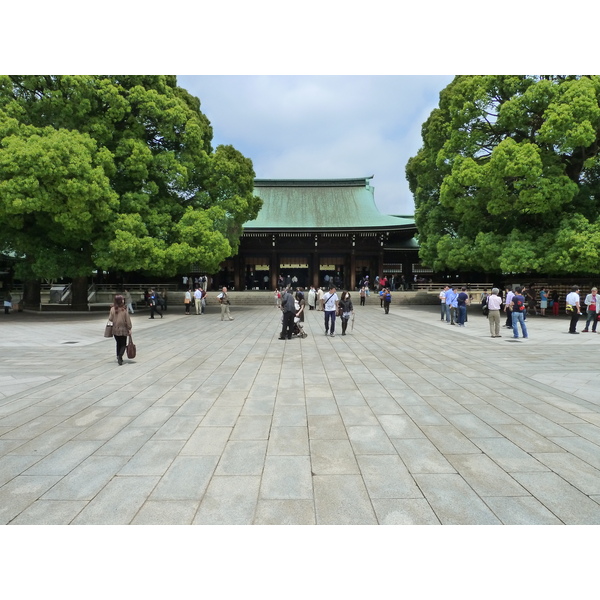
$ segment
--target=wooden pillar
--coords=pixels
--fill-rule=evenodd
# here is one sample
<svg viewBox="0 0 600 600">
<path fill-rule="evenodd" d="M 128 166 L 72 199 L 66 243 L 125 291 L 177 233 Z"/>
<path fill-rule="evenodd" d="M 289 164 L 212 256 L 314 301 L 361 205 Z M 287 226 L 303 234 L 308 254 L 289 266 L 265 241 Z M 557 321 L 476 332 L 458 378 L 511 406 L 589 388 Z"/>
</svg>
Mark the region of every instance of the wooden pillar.
<svg viewBox="0 0 600 600">
<path fill-rule="evenodd" d="M 350 254 L 350 267 L 349 290 L 355 290 L 356 286 L 356 259 L 354 247 Z"/>
<path fill-rule="evenodd" d="M 384 265 L 384 253 L 383 246 L 384 240 L 383 235 L 380 235 L 378 239 L 379 244 L 378 261 L 378 265 L 377 274 L 380 278 L 384 275 L 383 271 Z"/>
<path fill-rule="evenodd" d="M 273 290 L 277 287 L 277 283 L 279 268 L 279 256 L 274 247 L 273 248 L 270 263 L 270 275 L 271 289 Z"/>
<path fill-rule="evenodd" d="M 242 290 L 245 283 L 245 261 L 239 255 L 235 255 L 233 263 L 234 277 L 234 284 L 235 290 Z"/>
<path fill-rule="evenodd" d="M 312 254 L 312 284 L 315 288 L 319 287 L 320 263 L 319 253 L 316 249 Z"/>
</svg>

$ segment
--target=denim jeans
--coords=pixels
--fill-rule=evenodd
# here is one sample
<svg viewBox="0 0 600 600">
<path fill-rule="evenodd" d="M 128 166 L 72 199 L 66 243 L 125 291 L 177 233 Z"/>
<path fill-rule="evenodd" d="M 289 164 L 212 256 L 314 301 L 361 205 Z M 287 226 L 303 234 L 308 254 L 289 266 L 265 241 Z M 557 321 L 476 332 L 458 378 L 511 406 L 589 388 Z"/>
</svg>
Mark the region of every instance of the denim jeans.
<svg viewBox="0 0 600 600">
<path fill-rule="evenodd" d="M 525 323 L 524 316 L 522 312 L 512 311 L 512 319 L 513 335 L 515 338 L 519 338 L 518 331 L 518 324 L 520 324 L 523 339 L 528 337 L 527 327 Z"/>
<path fill-rule="evenodd" d="M 329 331 L 331 333 L 329 334 L 334 334 L 335 330 L 336 313 L 334 309 L 333 311 L 325 311 L 324 317 L 325 323 L 325 332 Z M 329 324 L 331 320 L 331 327 L 329 330 Z"/>
<path fill-rule="evenodd" d="M 592 323 L 592 331 L 594 332 L 596 331 L 597 323 L 597 312 L 595 311 L 589 311 L 585 325 L 585 330 L 589 330 L 589 324 Z"/>
<path fill-rule="evenodd" d="M 458 324 L 460 325 L 464 325 L 466 319 L 467 309 L 466 305 L 459 305 L 458 308 Z"/>
<path fill-rule="evenodd" d="M 447 321 L 449 318 L 447 315 L 446 307 L 446 303 L 443 303 L 439 306 L 441 306 L 441 320 L 444 320 L 445 317 Z"/>
</svg>

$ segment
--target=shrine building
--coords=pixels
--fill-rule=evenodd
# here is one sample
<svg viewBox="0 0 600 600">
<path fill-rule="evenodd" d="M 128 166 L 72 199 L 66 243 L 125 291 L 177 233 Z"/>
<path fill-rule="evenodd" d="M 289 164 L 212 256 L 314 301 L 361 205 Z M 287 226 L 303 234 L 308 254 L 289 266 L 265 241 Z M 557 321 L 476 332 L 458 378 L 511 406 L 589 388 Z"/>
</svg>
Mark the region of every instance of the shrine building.
<svg viewBox="0 0 600 600">
<path fill-rule="evenodd" d="M 380 214 L 374 202 L 374 188 L 369 184 L 373 176 L 353 179 L 302 180 L 296 179 L 254 179 L 254 193 L 263 200 L 263 205 L 256 219 L 245 223 L 238 253 L 221 264 L 221 273 L 214 275 L 219 284 L 231 286 L 238 290 L 249 289 L 275 289 L 280 275 L 286 283 L 293 282 L 294 287 L 325 286 L 331 277 L 340 288 L 354 289 L 366 274 L 372 283 L 376 275 L 412 280 L 413 273 L 418 271 L 418 246 L 415 238 L 416 230 L 414 218 Z"/>
</svg>

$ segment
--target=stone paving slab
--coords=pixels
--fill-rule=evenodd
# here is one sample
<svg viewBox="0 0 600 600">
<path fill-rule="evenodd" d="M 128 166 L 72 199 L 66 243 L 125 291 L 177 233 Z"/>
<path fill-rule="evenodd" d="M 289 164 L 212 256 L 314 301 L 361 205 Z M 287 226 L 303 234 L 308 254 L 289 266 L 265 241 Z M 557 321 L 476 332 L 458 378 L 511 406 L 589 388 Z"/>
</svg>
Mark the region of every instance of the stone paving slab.
<svg viewBox="0 0 600 600">
<path fill-rule="evenodd" d="M 387 315 L 374 303 L 356 309 L 354 328 L 348 335 L 324 336 L 322 311 L 307 311 L 305 323 L 308 338 L 279 341 L 280 315 L 273 307 L 234 306 L 232 322 L 222 322 L 215 307 L 200 318 L 171 306 L 161 321 L 140 313 L 132 316 L 138 356 L 119 367 L 114 357 L 114 341 L 102 337 L 106 314 L 0 314 L 0 524 L 319 524 L 600 524 L 600 374 L 595 366 L 600 336 L 569 336 L 566 318 L 528 317 L 529 339 L 490 338 L 487 320 L 472 306 L 466 328 L 453 327 L 440 320 L 437 306 L 398 306 Z M 572 357 L 575 350 L 579 356 L 574 372 Z"/>
</svg>

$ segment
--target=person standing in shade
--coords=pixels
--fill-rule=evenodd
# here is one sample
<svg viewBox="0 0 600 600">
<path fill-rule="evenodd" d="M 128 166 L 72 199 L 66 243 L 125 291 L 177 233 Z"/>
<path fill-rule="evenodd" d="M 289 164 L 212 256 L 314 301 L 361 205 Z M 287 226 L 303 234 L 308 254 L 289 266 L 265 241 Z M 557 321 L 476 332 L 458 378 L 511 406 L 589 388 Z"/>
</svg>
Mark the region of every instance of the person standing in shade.
<svg viewBox="0 0 600 600">
<path fill-rule="evenodd" d="M 296 314 L 295 301 L 294 297 L 290 288 L 289 287 L 284 290 L 281 299 L 281 309 L 283 313 L 282 322 L 282 330 L 279 338 L 280 340 L 291 339 L 294 327 L 294 318 Z"/>
<path fill-rule="evenodd" d="M 323 294 L 322 302 L 324 313 L 325 335 L 335 336 L 335 322 L 339 299 L 336 293 L 336 287 L 330 286 L 329 293 Z"/>
<path fill-rule="evenodd" d="M 131 320 L 124 299 L 123 295 L 115 295 L 114 302 L 110 310 L 108 320 L 113 323 L 113 334 L 116 344 L 116 354 L 118 365 L 123 365 L 123 356 L 125 352 L 127 343 L 127 336 L 131 336 L 132 326 Z"/>
<path fill-rule="evenodd" d="M 457 295 L 458 315 L 458 326 L 463 327 L 465 326 L 465 324 L 467 313 L 467 306 L 469 302 L 469 295 L 467 294 L 466 287 L 462 287 L 461 292 Z"/>
<path fill-rule="evenodd" d="M 185 314 L 189 316 L 190 314 L 190 307 L 192 300 L 192 295 L 191 290 L 188 289 L 185 293 L 184 299 L 185 313 Z"/>
<path fill-rule="evenodd" d="M 593 287 L 590 294 L 587 295 L 584 302 L 586 306 L 587 317 L 585 327 L 582 331 L 587 333 L 589 330 L 589 324 L 592 323 L 592 332 L 596 333 L 597 324 L 598 320 L 598 305 L 597 288 Z"/>
<path fill-rule="evenodd" d="M 499 295 L 499 288 L 493 288 L 491 295 L 487 296 L 488 319 L 491 337 L 496 338 L 501 337 L 500 332 L 500 320 L 501 322 L 500 312 L 502 303 L 502 299 Z"/>
<path fill-rule="evenodd" d="M 570 312 L 571 318 L 569 328 L 569 334 L 580 334 L 576 330 L 576 326 L 578 321 L 581 314 L 579 291 L 579 286 L 574 285 L 571 292 L 566 296 L 566 302 L 567 306 L 571 306 L 572 308 Z"/>
<path fill-rule="evenodd" d="M 557 290 L 555 290 L 551 292 L 552 312 L 553 316 L 559 316 L 560 300 L 560 296 Z"/>
<path fill-rule="evenodd" d="M 202 297 L 201 300 L 201 315 L 205 313 L 206 309 L 207 295 L 207 290 L 203 288 L 201 288 Z"/>
<path fill-rule="evenodd" d="M 528 313 L 538 315 L 537 308 L 537 302 L 536 298 L 537 296 L 536 291 L 533 284 L 530 284 L 526 289 L 525 294 L 527 302 Z"/>
<path fill-rule="evenodd" d="M 457 295 L 454 289 L 454 286 L 450 286 L 446 293 L 446 304 L 447 316 L 446 320 L 449 325 L 455 325 L 456 318 L 457 300 Z"/>
<path fill-rule="evenodd" d="M 540 312 L 542 317 L 545 317 L 545 312 L 547 308 L 548 304 L 548 291 L 544 286 L 540 291 Z"/>
<path fill-rule="evenodd" d="M 315 288 L 311 285 L 308 295 L 308 298 L 309 310 L 315 310 L 316 306 L 317 293 Z"/>
<path fill-rule="evenodd" d="M 196 315 L 200 315 L 202 307 L 201 303 L 202 295 L 202 291 L 199 285 L 197 283 L 194 293 L 194 299 Z"/>
<path fill-rule="evenodd" d="M 384 314 L 389 314 L 389 310 L 392 299 L 391 293 L 389 289 L 385 288 L 383 291 L 383 302 Z"/>
<path fill-rule="evenodd" d="M 365 306 L 366 296 L 366 289 L 364 285 L 360 288 L 359 297 L 360 295 L 360 306 Z"/>
<path fill-rule="evenodd" d="M 506 323 L 506 328 L 513 328 L 512 321 L 512 312 L 511 305 L 512 299 L 514 295 L 514 291 L 510 288 L 506 288 L 506 292 L 505 311 L 507 316 Z"/>
<path fill-rule="evenodd" d="M 445 285 L 443 289 L 439 294 L 441 319 L 443 321 L 444 319 L 449 320 L 447 319 L 446 300 L 446 293 L 449 289 L 448 285 Z"/>
<path fill-rule="evenodd" d="M 323 310 L 322 305 L 322 301 L 324 294 L 323 289 L 319 287 L 317 293 L 317 297 L 316 302 L 317 310 L 319 311 Z"/>
<path fill-rule="evenodd" d="M 134 314 L 134 312 L 132 304 L 132 298 L 131 294 L 128 289 L 124 289 L 124 301 L 127 307 L 127 309 L 130 314 Z"/>
<path fill-rule="evenodd" d="M 222 292 L 218 294 L 217 298 L 221 306 L 221 321 L 223 321 L 226 315 L 229 321 L 235 320 L 230 316 L 230 302 L 227 291 L 227 287 L 223 287 Z"/>
<path fill-rule="evenodd" d="M 160 315 L 161 319 L 164 317 L 159 307 L 158 302 L 158 296 L 156 292 L 152 289 L 150 289 L 148 295 L 148 300 L 150 307 L 151 314 L 149 318 L 154 320 L 154 314 L 157 313 Z"/>
<path fill-rule="evenodd" d="M 515 286 L 515 292 L 512 297 L 511 304 L 511 309 L 513 328 L 513 336 L 515 339 L 519 337 L 518 332 L 518 325 L 520 324 L 523 339 L 524 338 L 528 338 L 528 333 L 524 318 L 525 312 L 525 298 L 521 293 L 523 289 L 519 286 Z"/>
<path fill-rule="evenodd" d="M 4 314 L 8 315 L 9 314 L 11 309 L 12 309 L 12 296 L 9 290 L 7 290 L 4 296 Z"/>
<path fill-rule="evenodd" d="M 339 301 L 338 306 L 341 310 L 342 335 L 345 336 L 346 334 L 347 326 L 351 315 L 353 311 L 353 305 L 351 299 L 350 292 L 344 291 Z"/>
</svg>

